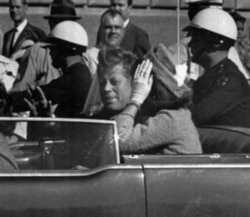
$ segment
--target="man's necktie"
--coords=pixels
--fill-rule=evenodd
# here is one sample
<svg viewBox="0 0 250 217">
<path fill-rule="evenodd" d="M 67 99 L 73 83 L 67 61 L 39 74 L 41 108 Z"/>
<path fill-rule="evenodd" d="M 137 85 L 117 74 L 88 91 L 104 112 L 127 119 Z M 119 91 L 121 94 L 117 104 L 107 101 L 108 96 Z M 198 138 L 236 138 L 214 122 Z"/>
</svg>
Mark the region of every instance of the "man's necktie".
<svg viewBox="0 0 250 217">
<path fill-rule="evenodd" d="M 15 28 L 13 28 L 11 37 L 10 50 L 10 56 L 12 54 L 14 47 L 15 34 L 17 33 L 17 29 Z"/>
</svg>

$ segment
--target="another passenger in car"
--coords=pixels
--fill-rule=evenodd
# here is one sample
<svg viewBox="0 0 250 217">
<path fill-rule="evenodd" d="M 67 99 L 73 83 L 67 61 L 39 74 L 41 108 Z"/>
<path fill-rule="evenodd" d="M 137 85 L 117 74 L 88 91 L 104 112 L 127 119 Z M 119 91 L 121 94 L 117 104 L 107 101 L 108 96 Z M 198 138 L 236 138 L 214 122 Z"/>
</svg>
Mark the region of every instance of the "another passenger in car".
<svg viewBox="0 0 250 217">
<path fill-rule="evenodd" d="M 151 72 L 153 65 L 149 60 L 142 61 L 135 70 L 137 63 L 135 56 L 131 52 L 123 50 L 122 48 L 106 48 L 99 51 L 99 63 L 97 71 L 100 88 L 100 93 L 104 106 L 103 110 L 99 114 L 93 117 L 104 119 L 111 119 L 116 120 L 117 124 L 120 144 L 120 152 L 125 153 L 133 154 L 150 153 L 175 154 L 202 153 L 198 134 L 194 125 L 191 119 L 191 115 L 189 111 L 186 107 L 186 103 L 171 103 L 170 101 L 157 109 L 152 109 L 144 103 L 150 93 L 152 95 L 153 76 Z M 154 80 L 158 77 L 154 74 Z"/>
</svg>

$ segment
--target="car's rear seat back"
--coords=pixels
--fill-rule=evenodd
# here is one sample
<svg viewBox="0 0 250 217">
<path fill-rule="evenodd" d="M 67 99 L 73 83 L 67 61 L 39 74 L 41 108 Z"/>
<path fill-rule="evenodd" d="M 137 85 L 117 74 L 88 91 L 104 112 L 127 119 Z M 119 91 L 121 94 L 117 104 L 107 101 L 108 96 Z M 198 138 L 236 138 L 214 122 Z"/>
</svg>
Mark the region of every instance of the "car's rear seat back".
<svg viewBox="0 0 250 217">
<path fill-rule="evenodd" d="M 250 153 L 250 128 L 237 127 L 227 126 L 205 126 L 201 128 L 198 128 L 198 130 L 204 153 Z"/>
</svg>

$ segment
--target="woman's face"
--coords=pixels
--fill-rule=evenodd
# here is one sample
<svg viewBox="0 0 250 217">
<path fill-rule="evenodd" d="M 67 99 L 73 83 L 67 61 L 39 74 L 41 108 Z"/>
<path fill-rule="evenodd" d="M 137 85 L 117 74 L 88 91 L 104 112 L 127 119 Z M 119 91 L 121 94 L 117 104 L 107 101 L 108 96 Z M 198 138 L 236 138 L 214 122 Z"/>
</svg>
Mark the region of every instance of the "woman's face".
<svg viewBox="0 0 250 217">
<path fill-rule="evenodd" d="M 119 111 L 125 108 L 126 105 L 129 101 L 131 94 L 132 87 L 131 82 L 131 78 L 125 76 L 126 72 L 127 69 L 125 69 L 122 63 L 117 65 L 103 69 L 103 71 L 99 73 L 98 72 L 98 77 L 100 88 L 100 95 L 105 109 L 109 111 Z"/>
</svg>

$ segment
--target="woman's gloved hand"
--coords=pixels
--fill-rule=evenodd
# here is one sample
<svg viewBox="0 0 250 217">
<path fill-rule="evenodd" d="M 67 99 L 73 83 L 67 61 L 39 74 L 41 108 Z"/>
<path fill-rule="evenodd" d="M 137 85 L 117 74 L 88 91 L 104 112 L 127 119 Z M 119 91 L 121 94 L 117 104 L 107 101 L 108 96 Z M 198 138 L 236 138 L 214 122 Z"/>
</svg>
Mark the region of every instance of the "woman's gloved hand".
<svg viewBox="0 0 250 217">
<path fill-rule="evenodd" d="M 135 71 L 132 87 L 132 91 L 130 100 L 131 102 L 135 102 L 136 104 L 141 105 L 145 100 L 148 96 L 151 90 L 153 82 L 153 75 L 151 75 L 151 71 L 153 66 L 152 62 L 148 59 L 147 59 L 137 66 L 136 73 Z"/>
</svg>

